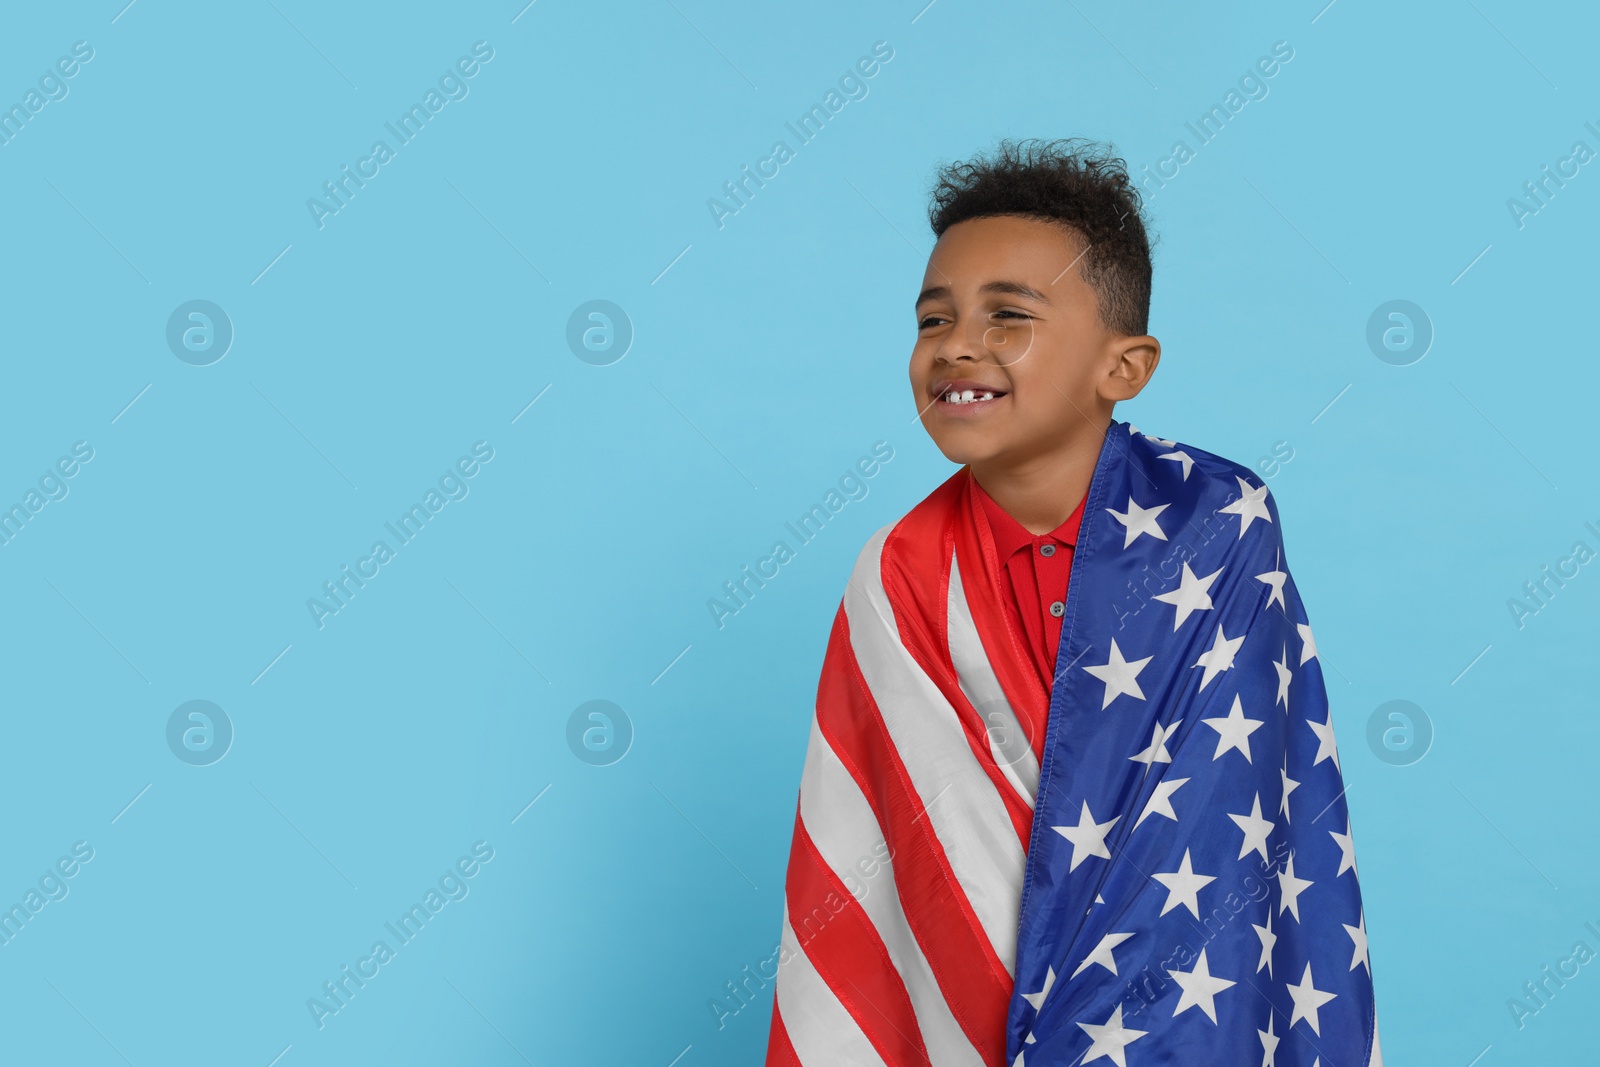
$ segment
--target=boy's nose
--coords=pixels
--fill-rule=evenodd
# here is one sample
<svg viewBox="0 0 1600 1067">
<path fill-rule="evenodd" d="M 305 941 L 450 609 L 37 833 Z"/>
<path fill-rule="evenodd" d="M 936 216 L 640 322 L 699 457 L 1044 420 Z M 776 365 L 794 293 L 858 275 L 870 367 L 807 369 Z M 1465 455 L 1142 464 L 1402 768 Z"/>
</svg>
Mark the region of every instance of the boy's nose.
<svg viewBox="0 0 1600 1067">
<path fill-rule="evenodd" d="M 949 362 L 962 360 L 975 361 L 993 356 L 987 344 L 987 331 L 981 321 L 950 332 L 940 350 L 939 356 Z"/>
</svg>

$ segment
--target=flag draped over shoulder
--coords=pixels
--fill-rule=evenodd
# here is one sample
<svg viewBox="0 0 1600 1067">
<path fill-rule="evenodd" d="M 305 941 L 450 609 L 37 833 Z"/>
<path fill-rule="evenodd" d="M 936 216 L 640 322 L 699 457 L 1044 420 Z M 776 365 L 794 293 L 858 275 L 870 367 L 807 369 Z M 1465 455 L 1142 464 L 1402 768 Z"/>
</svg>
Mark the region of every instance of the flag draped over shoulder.
<svg viewBox="0 0 1600 1067">
<path fill-rule="evenodd" d="M 1380 1067 L 1370 965 L 1344 788 L 1316 646 L 1283 554 L 1275 503 L 1246 467 L 1112 422 L 1096 466 L 1075 551 L 1054 686 L 1045 693 L 1028 674 L 1023 636 L 1011 631 L 1001 605 L 1001 569 L 965 467 L 863 548 L 834 621 L 819 685 L 789 864 L 768 1065 L 1093 1065 L 1257 1064 L 1290 1067 Z"/>
</svg>

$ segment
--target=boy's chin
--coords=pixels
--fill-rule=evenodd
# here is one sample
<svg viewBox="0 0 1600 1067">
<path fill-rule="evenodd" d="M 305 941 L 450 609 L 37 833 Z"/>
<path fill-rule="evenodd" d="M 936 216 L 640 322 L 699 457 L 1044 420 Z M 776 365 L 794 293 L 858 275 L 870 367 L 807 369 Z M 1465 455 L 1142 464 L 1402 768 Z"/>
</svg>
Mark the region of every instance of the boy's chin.
<svg viewBox="0 0 1600 1067">
<path fill-rule="evenodd" d="M 986 439 L 980 434 L 970 433 L 942 434 L 934 438 L 935 445 L 950 462 L 960 465 L 982 465 L 1003 456 L 1006 450 L 1004 442 Z"/>
</svg>

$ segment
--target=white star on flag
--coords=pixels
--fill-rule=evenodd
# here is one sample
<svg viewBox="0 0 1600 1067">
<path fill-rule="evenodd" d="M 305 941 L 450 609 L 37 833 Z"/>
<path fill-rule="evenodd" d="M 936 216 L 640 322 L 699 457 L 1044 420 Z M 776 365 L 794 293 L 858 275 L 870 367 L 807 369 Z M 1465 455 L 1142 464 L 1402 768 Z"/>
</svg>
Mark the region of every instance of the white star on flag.
<svg viewBox="0 0 1600 1067">
<path fill-rule="evenodd" d="M 1254 798 L 1252 810 L 1249 815 L 1228 814 L 1229 818 L 1243 831 L 1244 836 L 1238 858 L 1243 859 L 1250 851 L 1258 851 L 1264 861 L 1269 859 L 1266 847 L 1266 839 L 1275 827 L 1275 823 L 1262 817 L 1258 791 Z"/>
<path fill-rule="evenodd" d="M 1283 705 L 1286 715 L 1288 711 L 1288 692 L 1292 677 L 1292 672 L 1287 663 L 1287 651 L 1285 642 L 1281 661 L 1272 661 L 1277 677 L 1277 694 L 1275 702 Z"/>
<path fill-rule="evenodd" d="M 1174 605 L 1176 610 L 1173 628 L 1175 633 L 1191 613 L 1200 610 L 1211 610 L 1214 606 L 1208 590 L 1221 573 L 1222 568 L 1203 578 L 1197 578 L 1187 563 L 1183 562 L 1179 588 L 1154 596 L 1156 600 Z"/>
<path fill-rule="evenodd" d="M 1256 579 L 1270 586 L 1269 598 L 1266 605 L 1268 609 L 1275 602 L 1282 608 L 1286 608 L 1283 592 L 1284 585 L 1287 579 L 1287 573 L 1279 569 L 1256 575 Z"/>
<path fill-rule="evenodd" d="M 1323 760 L 1331 758 L 1336 768 L 1340 767 L 1334 734 L 1330 707 L 1326 721 L 1319 723 L 1309 719 L 1305 720 L 1307 724 L 1318 737 L 1318 749 L 1313 762 L 1313 766 L 1320 764 Z"/>
<path fill-rule="evenodd" d="M 1047 967 L 1047 977 L 1040 992 L 1031 994 L 1022 994 L 1023 998 L 1033 1007 L 1036 1012 L 1042 1008 L 1042 1003 L 1052 987 L 1056 977 L 1052 967 Z"/>
<path fill-rule="evenodd" d="M 1201 654 L 1191 668 L 1200 667 L 1204 668 L 1200 689 L 1203 691 L 1215 675 L 1232 667 L 1236 655 L 1245 638 L 1243 633 L 1237 638 L 1228 639 L 1219 623 L 1211 648 Z"/>
<path fill-rule="evenodd" d="M 1281 1039 L 1274 1034 L 1274 1022 L 1276 1011 L 1269 1014 L 1269 1025 L 1266 1031 L 1256 1031 L 1263 1045 L 1264 1055 L 1262 1067 L 1275 1067 L 1275 1051 Z"/>
<path fill-rule="evenodd" d="M 1193 970 L 1189 972 L 1173 970 L 1166 972 L 1179 984 L 1181 995 L 1173 1013 L 1174 1017 L 1191 1007 L 1199 1007 L 1215 1025 L 1217 1018 L 1215 1012 L 1214 999 L 1216 994 L 1235 985 L 1235 981 L 1215 977 L 1211 975 L 1205 949 L 1201 949 Z"/>
<path fill-rule="evenodd" d="M 1272 974 L 1272 964 L 1271 955 L 1278 936 L 1272 931 L 1272 916 L 1269 907 L 1267 915 L 1267 922 L 1265 927 L 1252 924 L 1254 930 L 1261 942 L 1261 953 L 1256 973 L 1265 968 L 1271 978 Z"/>
<path fill-rule="evenodd" d="M 1154 724 L 1151 744 L 1139 753 L 1129 757 L 1130 760 L 1148 764 L 1156 762 L 1171 762 L 1172 758 L 1166 747 L 1166 741 L 1177 728 L 1177 722 L 1168 727 L 1158 722 Z"/>
<path fill-rule="evenodd" d="M 1085 665 L 1083 669 L 1106 684 L 1102 706 L 1102 711 L 1119 695 L 1125 694 L 1141 700 L 1145 697 L 1137 681 L 1137 676 L 1144 667 L 1151 662 L 1153 656 L 1130 662 L 1124 659 L 1114 637 L 1111 641 L 1109 660 L 1105 665 Z"/>
<path fill-rule="evenodd" d="M 1136 829 L 1151 813 L 1160 814 L 1177 822 L 1178 818 L 1171 804 L 1171 797 L 1176 790 L 1189 781 L 1188 777 L 1158 781 L 1153 793 L 1135 824 Z"/>
<path fill-rule="evenodd" d="M 1118 975 L 1118 973 L 1112 949 L 1133 937 L 1134 933 L 1111 933 L 1102 937 L 1099 943 L 1080 964 L 1070 977 L 1074 978 L 1088 967 L 1095 964 L 1103 966 L 1113 975 Z"/>
<path fill-rule="evenodd" d="M 1078 1063 L 1083 1064 L 1102 1058 L 1108 1058 L 1119 1067 L 1127 1067 L 1125 1050 L 1128 1045 L 1146 1035 L 1146 1031 L 1130 1029 L 1124 1026 L 1122 1016 L 1122 1006 L 1119 1002 L 1105 1024 L 1076 1023 L 1092 1040 L 1092 1044 Z"/>
<path fill-rule="evenodd" d="M 1242 753 L 1248 762 L 1252 762 L 1249 740 L 1251 734 L 1264 725 L 1264 721 L 1246 718 L 1243 714 L 1239 696 L 1235 694 L 1229 715 L 1225 717 L 1210 717 L 1200 720 L 1219 734 L 1213 762 L 1230 750 L 1236 750 Z"/>
<path fill-rule="evenodd" d="M 1297 922 L 1301 921 L 1298 906 L 1298 897 L 1315 882 L 1297 877 L 1294 872 L 1294 856 L 1291 854 L 1283 870 L 1277 873 L 1280 892 L 1280 900 L 1279 915 L 1287 910 L 1292 914 Z"/>
<path fill-rule="evenodd" d="M 1286 824 L 1291 822 L 1289 804 L 1289 798 L 1293 791 L 1299 787 L 1301 783 L 1287 776 L 1286 765 L 1287 756 L 1285 756 L 1285 766 L 1281 772 L 1282 780 L 1282 798 L 1279 812 L 1284 815 Z"/>
<path fill-rule="evenodd" d="M 1265 499 L 1268 493 L 1267 486 L 1253 487 L 1244 479 L 1236 475 L 1242 495 L 1239 499 L 1219 509 L 1219 513 L 1238 514 L 1241 518 L 1240 539 L 1256 517 L 1271 522 L 1270 514 L 1265 504 Z"/>
<path fill-rule="evenodd" d="M 1182 463 L 1183 480 L 1186 480 L 1193 466 L 1193 459 L 1185 452 L 1181 450 L 1160 455 L 1156 458 Z"/>
<path fill-rule="evenodd" d="M 1163 504 L 1147 509 L 1137 505 L 1130 494 L 1127 513 L 1123 513 L 1109 508 L 1105 509 L 1125 526 L 1125 549 L 1141 534 L 1146 534 L 1158 540 L 1166 541 L 1168 538 L 1157 522 L 1157 516 L 1170 505 Z"/>
<path fill-rule="evenodd" d="M 1353 942 L 1353 951 L 1351 964 L 1349 969 L 1353 971 L 1358 966 L 1366 966 L 1370 975 L 1370 964 L 1368 952 L 1368 940 L 1364 925 L 1364 913 L 1359 917 L 1359 926 L 1351 926 L 1347 924 L 1341 924 Z"/>
<path fill-rule="evenodd" d="M 1110 853 L 1103 841 L 1110 829 L 1121 817 L 1116 815 L 1106 823 L 1097 823 L 1091 815 L 1088 803 L 1083 801 L 1079 824 L 1075 826 L 1055 826 L 1051 828 L 1074 845 L 1068 872 L 1075 870 L 1083 860 L 1091 856 L 1110 858 Z"/>
<path fill-rule="evenodd" d="M 1347 815 L 1347 830 L 1342 834 L 1336 831 L 1329 831 L 1341 851 L 1341 862 L 1335 877 L 1340 876 L 1348 870 L 1356 870 L 1353 847 L 1353 839 L 1350 829 L 1350 823 Z"/>
<path fill-rule="evenodd" d="M 1164 915 L 1180 904 L 1188 908 L 1193 916 L 1198 919 L 1198 891 L 1214 881 L 1216 877 L 1197 874 L 1192 870 L 1190 850 L 1186 848 L 1178 872 L 1156 873 L 1150 876 L 1167 888 L 1169 895 L 1160 914 Z"/>
<path fill-rule="evenodd" d="M 1317 649 L 1310 626 L 1303 624 L 1296 624 L 1299 635 L 1303 643 L 1300 665 L 1304 664 L 1318 655 Z"/>
<path fill-rule="evenodd" d="M 1299 1020 L 1305 1019 L 1315 1034 L 1320 1035 L 1318 1011 L 1320 1007 L 1336 997 L 1334 993 L 1317 990 L 1314 986 L 1311 965 L 1308 960 L 1300 985 L 1285 985 L 1293 1000 L 1290 1028 Z"/>
</svg>

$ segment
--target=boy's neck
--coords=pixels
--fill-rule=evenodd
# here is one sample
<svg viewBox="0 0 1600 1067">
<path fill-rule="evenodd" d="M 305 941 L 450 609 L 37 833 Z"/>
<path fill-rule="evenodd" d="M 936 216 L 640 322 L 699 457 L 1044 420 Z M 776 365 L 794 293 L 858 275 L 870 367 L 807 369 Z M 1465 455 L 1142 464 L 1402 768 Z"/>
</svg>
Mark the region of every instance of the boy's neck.
<svg viewBox="0 0 1600 1067">
<path fill-rule="evenodd" d="M 1092 478 L 1109 424 L 1104 427 L 1085 427 L 1085 432 L 1049 452 L 1020 461 L 997 460 L 970 464 L 972 476 L 996 503 L 1032 534 L 1038 535 L 1052 532 L 1069 518 L 1086 493 Z"/>
</svg>

